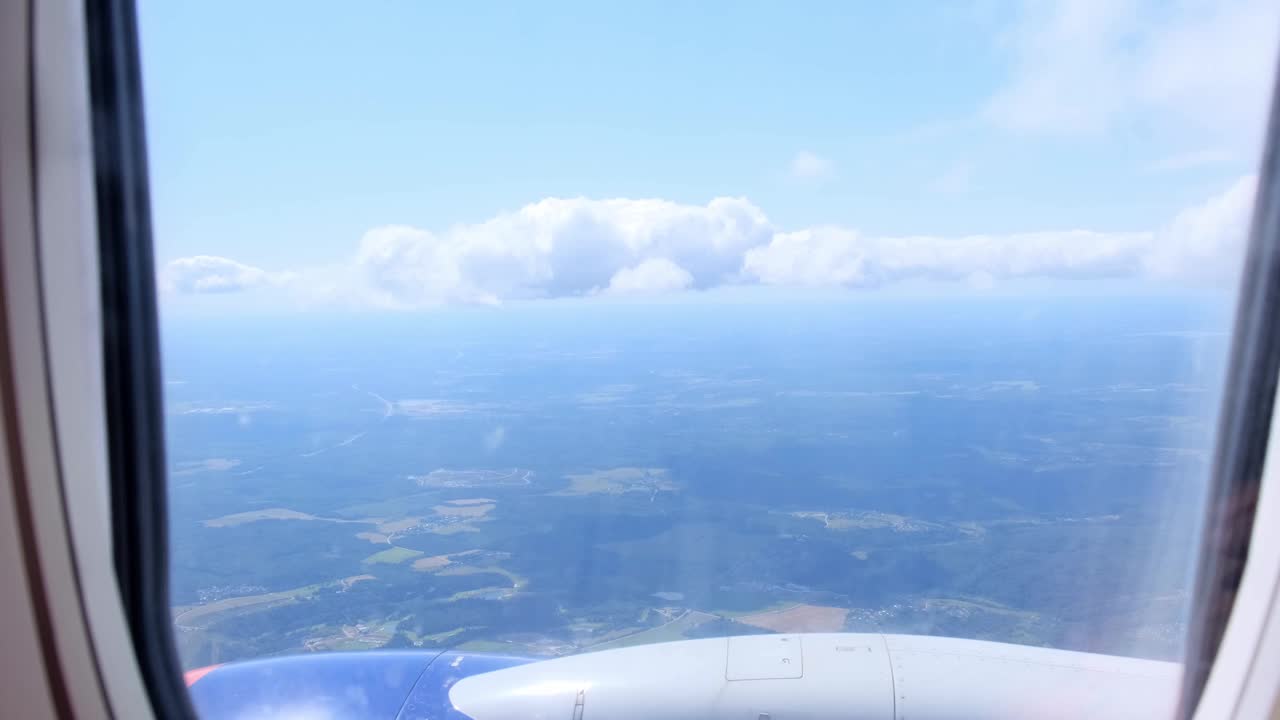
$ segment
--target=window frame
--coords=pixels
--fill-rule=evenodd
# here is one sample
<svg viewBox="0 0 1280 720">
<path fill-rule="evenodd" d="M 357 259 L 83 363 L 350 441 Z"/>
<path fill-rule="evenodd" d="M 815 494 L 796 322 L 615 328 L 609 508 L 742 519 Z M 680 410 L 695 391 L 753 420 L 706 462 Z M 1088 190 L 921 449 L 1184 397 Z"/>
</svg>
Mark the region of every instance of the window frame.
<svg viewBox="0 0 1280 720">
<path fill-rule="evenodd" d="M 1203 697 L 1240 594 L 1254 538 L 1257 513 L 1264 479 L 1280 369 L 1280 66 L 1273 70 L 1272 95 L 1245 257 L 1239 280 L 1236 310 L 1215 443 L 1213 469 L 1205 498 L 1188 633 L 1179 717 L 1192 718 Z"/>
<path fill-rule="evenodd" d="M 195 718 L 178 662 L 168 604 L 167 490 L 159 335 L 136 10 L 133 0 L 90 0 L 84 5 L 92 124 L 104 373 L 114 564 L 138 666 L 154 711 L 160 717 Z M 1280 328 L 1270 318 L 1280 318 L 1280 122 L 1273 100 L 1244 267 L 1242 272 L 1212 469 L 1195 568 L 1195 580 L 1179 717 L 1195 716 L 1218 655 L 1248 563 L 1280 369 Z"/>
<path fill-rule="evenodd" d="M 136 659 L 154 713 L 163 718 L 196 718 L 182 675 L 174 637 L 169 600 L 167 489 L 161 364 L 137 14 L 133 0 L 87 0 L 85 7 L 85 38 L 89 80 L 97 225 L 102 355 L 114 566 Z"/>
</svg>

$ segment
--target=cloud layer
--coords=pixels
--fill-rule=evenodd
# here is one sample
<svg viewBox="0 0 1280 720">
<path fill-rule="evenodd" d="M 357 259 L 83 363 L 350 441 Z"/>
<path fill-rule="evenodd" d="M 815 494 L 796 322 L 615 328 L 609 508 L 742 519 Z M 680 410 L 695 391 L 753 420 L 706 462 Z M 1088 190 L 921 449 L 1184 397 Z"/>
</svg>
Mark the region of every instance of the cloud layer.
<svg viewBox="0 0 1280 720">
<path fill-rule="evenodd" d="M 1001 235 L 876 237 L 835 225 L 788 230 L 775 227 L 760 208 L 741 198 L 718 198 L 701 207 L 658 200 L 546 199 L 479 224 L 460 225 L 438 233 L 402 225 L 380 226 L 364 234 L 352 259 L 341 267 L 274 273 L 225 258 L 202 256 L 174 260 L 162 271 L 162 287 L 176 293 L 232 292 L 270 286 L 286 289 L 312 301 L 403 308 L 451 304 L 495 304 L 506 300 L 665 292 L 749 284 L 819 287 L 872 288 L 910 280 L 959 281 L 982 287 L 1006 279 L 1139 277 L 1179 283 L 1224 284 L 1235 280 L 1256 183 L 1253 176 L 1242 178 L 1222 193 L 1175 215 L 1165 227 L 1143 232 L 1054 231 Z"/>
<path fill-rule="evenodd" d="M 185 293 L 221 293 L 236 292 L 260 287 L 288 283 L 292 277 L 287 273 L 273 273 L 223 257 L 204 255 L 176 259 L 166 265 L 160 277 L 160 285 L 163 290 Z"/>
</svg>

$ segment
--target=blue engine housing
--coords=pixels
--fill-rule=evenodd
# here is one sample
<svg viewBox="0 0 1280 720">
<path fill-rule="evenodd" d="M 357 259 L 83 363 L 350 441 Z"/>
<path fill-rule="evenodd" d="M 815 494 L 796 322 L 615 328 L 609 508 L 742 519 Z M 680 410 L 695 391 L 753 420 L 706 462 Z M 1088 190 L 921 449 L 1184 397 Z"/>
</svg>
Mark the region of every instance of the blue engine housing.
<svg viewBox="0 0 1280 720">
<path fill-rule="evenodd" d="M 470 720 L 449 703 L 449 688 L 464 677 L 532 662 L 532 658 L 453 651 L 374 651 L 354 653 L 308 654 L 241 662 L 213 668 L 190 682 L 190 696 L 202 720 L 267 717 L 366 718 L 370 720 Z"/>
</svg>

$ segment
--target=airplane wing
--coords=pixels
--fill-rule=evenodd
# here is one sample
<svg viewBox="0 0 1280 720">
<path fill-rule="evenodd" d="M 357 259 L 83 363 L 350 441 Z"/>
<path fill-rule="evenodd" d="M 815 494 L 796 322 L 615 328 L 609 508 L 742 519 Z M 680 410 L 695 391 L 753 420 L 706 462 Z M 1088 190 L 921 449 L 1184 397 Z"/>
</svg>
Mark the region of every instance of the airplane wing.
<svg viewBox="0 0 1280 720">
<path fill-rule="evenodd" d="M 670 642 L 545 659 L 456 651 L 380 651 L 300 655 L 227 664 L 190 672 L 186 680 L 201 719 L 246 718 L 413 720 L 598 720 L 654 720 L 667 718 L 761 720 L 844 718 L 899 720 L 1172 717 L 1182 670 L 1179 664 L 972 640 L 904 635 L 828 633 L 747 636 Z"/>
</svg>

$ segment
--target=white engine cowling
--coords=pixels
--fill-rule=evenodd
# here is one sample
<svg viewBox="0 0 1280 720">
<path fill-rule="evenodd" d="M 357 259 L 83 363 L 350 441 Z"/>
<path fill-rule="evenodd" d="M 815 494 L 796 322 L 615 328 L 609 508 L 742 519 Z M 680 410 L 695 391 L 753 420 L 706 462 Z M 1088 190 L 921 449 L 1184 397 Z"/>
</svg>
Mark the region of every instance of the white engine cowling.
<svg viewBox="0 0 1280 720">
<path fill-rule="evenodd" d="M 454 707 L 476 720 L 649 720 L 673 718 L 776 720 L 834 718 L 874 718 L 888 720 L 924 720 L 994 718 L 1149 718 L 1172 717 L 1182 668 L 1178 664 L 972 640 L 900 635 L 833 633 L 819 634 L 763 635 L 681 641 L 589 653 L 529 664 L 463 678 L 448 693 Z"/>
</svg>

